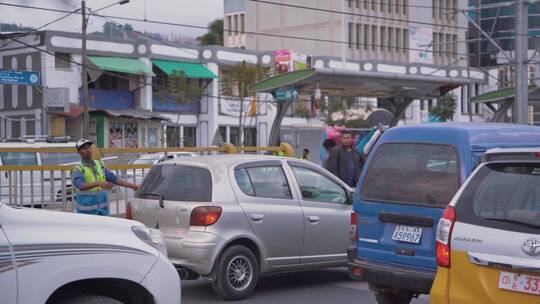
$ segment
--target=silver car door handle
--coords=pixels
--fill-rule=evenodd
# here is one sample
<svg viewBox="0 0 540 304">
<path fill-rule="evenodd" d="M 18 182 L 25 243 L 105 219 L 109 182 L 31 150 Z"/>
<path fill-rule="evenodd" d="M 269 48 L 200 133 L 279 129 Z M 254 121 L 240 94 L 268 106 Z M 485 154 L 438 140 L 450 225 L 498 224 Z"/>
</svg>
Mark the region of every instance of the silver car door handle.
<svg viewBox="0 0 540 304">
<path fill-rule="evenodd" d="M 250 214 L 249 218 L 250 217 L 254 222 L 262 222 L 262 221 L 264 218 L 264 214 Z"/>
<path fill-rule="evenodd" d="M 308 222 L 313 223 L 313 224 L 319 222 L 320 218 L 317 216 L 308 216 L 307 218 Z"/>
</svg>

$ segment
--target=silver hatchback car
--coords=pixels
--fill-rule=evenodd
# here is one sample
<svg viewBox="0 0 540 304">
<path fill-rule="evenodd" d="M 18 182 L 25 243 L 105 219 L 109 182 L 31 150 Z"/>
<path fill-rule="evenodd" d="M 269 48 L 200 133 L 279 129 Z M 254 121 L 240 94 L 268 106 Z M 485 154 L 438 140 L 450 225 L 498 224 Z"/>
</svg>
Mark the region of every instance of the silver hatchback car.
<svg viewBox="0 0 540 304">
<path fill-rule="evenodd" d="M 346 265 L 346 249 L 349 243 L 349 223 L 351 214 L 353 190 L 331 173 L 309 162 L 296 159 L 261 155 L 221 155 L 172 160 L 154 165 L 142 183 L 129 207 L 133 219 L 141 222 L 152 228 L 159 228 L 165 236 L 170 260 L 178 268 L 183 279 L 196 278 L 202 276 L 212 281 L 214 289 L 220 296 L 230 300 L 244 299 L 253 291 L 260 275 L 276 272 L 303 270 Z"/>
</svg>

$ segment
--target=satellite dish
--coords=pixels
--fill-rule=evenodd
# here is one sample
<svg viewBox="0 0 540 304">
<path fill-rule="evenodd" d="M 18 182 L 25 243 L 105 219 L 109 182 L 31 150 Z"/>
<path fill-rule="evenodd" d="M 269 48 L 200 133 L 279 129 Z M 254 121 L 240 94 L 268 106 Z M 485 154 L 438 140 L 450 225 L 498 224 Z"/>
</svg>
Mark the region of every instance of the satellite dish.
<svg viewBox="0 0 540 304">
<path fill-rule="evenodd" d="M 393 115 L 391 112 L 385 109 L 377 109 L 372 112 L 368 115 L 367 122 L 370 127 L 374 127 L 379 125 L 386 126 L 390 125 Z"/>
</svg>

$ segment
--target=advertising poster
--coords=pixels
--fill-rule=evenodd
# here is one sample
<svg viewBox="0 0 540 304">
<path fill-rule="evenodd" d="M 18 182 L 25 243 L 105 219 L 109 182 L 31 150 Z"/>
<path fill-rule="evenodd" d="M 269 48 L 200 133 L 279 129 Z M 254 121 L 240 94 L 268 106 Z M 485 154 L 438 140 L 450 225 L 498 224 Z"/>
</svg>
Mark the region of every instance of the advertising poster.
<svg viewBox="0 0 540 304">
<path fill-rule="evenodd" d="M 430 27 L 419 27 L 411 26 L 409 29 L 409 44 L 410 48 L 409 53 L 409 62 L 414 63 L 433 64 L 433 45 L 431 45 L 433 40 L 433 29 Z"/>
<path fill-rule="evenodd" d="M 277 73 L 285 73 L 291 71 L 292 71 L 291 65 L 292 63 L 291 51 L 289 50 L 278 50 L 274 51 L 274 61 L 275 69 Z"/>
</svg>

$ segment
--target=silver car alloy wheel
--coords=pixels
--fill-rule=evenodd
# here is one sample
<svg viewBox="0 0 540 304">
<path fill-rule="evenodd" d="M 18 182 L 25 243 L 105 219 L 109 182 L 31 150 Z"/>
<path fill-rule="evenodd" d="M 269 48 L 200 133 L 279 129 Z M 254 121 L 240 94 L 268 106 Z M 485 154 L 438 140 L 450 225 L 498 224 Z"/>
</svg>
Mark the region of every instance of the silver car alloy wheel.
<svg viewBox="0 0 540 304">
<path fill-rule="evenodd" d="M 253 268 L 252 264 L 248 258 L 242 255 L 238 255 L 231 259 L 227 267 L 227 275 L 228 281 L 231 287 L 236 291 L 242 291 L 250 285 L 253 278 Z"/>
</svg>

